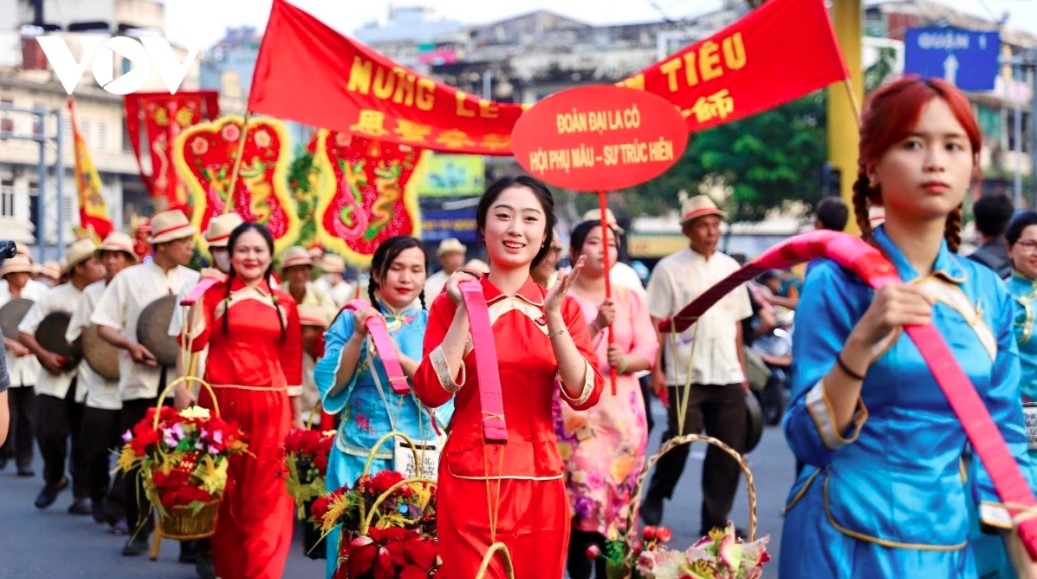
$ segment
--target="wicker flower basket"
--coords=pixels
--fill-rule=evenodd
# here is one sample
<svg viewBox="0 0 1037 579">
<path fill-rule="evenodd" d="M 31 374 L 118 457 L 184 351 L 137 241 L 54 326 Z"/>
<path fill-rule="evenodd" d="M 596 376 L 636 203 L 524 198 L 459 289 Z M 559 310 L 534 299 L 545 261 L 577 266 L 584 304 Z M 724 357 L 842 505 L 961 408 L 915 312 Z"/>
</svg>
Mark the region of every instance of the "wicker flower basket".
<svg viewBox="0 0 1037 579">
<path fill-rule="evenodd" d="M 160 517 L 159 523 L 163 537 L 175 540 L 193 540 L 210 537 L 214 534 L 220 502 L 213 501 L 206 504 L 203 508 L 196 512 L 191 507 L 178 506 L 167 509 L 165 515 Z"/>
</svg>

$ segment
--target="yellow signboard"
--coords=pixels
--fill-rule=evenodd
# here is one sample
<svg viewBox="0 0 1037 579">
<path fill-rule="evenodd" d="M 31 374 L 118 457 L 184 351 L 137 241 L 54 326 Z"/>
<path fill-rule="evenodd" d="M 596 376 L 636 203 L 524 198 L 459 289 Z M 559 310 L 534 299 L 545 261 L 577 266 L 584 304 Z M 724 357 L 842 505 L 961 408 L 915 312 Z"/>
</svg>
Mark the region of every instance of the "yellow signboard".
<svg viewBox="0 0 1037 579">
<path fill-rule="evenodd" d="M 645 234 L 631 233 L 627 239 L 627 248 L 630 258 L 659 258 L 669 255 L 687 247 L 688 241 L 686 237 L 679 233 L 673 234 Z"/>
<path fill-rule="evenodd" d="M 430 154 L 422 161 L 418 177 L 420 179 L 417 188 L 419 196 L 454 196 L 481 195 L 485 187 L 485 169 L 484 156 L 474 155 Z"/>
</svg>

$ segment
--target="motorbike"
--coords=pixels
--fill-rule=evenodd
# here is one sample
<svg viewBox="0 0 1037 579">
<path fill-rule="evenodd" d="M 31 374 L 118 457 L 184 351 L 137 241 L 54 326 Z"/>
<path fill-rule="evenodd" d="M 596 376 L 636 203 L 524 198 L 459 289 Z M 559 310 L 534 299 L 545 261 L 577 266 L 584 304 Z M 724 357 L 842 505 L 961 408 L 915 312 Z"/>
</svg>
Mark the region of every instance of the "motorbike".
<svg viewBox="0 0 1037 579">
<path fill-rule="evenodd" d="M 754 384 L 754 392 L 761 406 L 766 425 L 773 426 L 780 424 L 789 401 L 791 388 L 792 338 L 791 327 L 787 329 L 779 327 L 753 341 L 750 351 L 767 372 L 758 372 Z"/>
</svg>

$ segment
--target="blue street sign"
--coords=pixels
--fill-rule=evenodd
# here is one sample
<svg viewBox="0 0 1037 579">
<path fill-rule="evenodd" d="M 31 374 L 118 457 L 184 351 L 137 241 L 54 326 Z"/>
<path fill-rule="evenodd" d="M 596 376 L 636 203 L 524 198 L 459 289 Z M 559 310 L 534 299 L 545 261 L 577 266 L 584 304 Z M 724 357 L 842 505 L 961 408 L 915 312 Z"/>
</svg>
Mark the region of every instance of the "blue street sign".
<svg viewBox="0 0 1037 579">
<path fill-rule="evenodd" d="M 908 28 L 905 38 L 905 73 L 914 73 L 926 78 L 944 78 L 961 89 L 969 91 L 988 91 L 994 89 L 998 68 L 998 59 L 1000 51 L 1000 39 L 998 31 L 978 31 L 949 27 Z"/>
</svg>

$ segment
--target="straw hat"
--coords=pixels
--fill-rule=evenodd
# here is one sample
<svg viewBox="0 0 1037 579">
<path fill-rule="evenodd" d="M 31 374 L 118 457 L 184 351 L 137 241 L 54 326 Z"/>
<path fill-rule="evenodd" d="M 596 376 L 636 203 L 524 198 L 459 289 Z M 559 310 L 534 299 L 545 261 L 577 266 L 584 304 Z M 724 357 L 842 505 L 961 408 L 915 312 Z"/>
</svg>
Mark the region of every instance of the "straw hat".
<svg viewBox="0 0 1037 579">
<path fill-rule="evenodd" d="M 619 234 L 625 233 L 624 229 L 619 226 L 614 214 L 610 209 L 606 208 L 606 216 L 605 223 Z M 583 214 L 583 221 L 601 221 L 601 216 L 600 209 L 592 209 Z"/>
<path fill-rule="evenodd" d="M 146 241 L 151 244 L 159 244 L 194 236 L 197 232 L 196 228 L 192 225 L 185 214 L 179 210 L 169 210 L 154 215 L 150 222 L 150 234 Z"/>
<path fill-rule="evenodd" d="M 16 253 L 19 255 L 23 255 L 30 258 L 31 262 L 31 257 L 30 252 L 28 246 L 20 242 L 16 242 Z"/>
<path fill-rule="evenodd" d="M 324 254 L 323 249 L 319 246 L 313 246 L 308 251 L 312 259 L 316 261 L 321 260 Z"/>
<path fill-rule="evenodd" d="M 32 273 L 33 269 L 33 265 L 28 257 L 24 255 L 19 254 L 14 257 L 4 260 L 2 268 L 0 268 L 0 278 L 2 278 L 9 274 L 16 273 Z"/>
<path fill-rule="evenodd" d="M 489 266 L 484 262 L 478 259 L 473 259 L 467 262 L 463 268 L 465 270 L 476 271 L 485 274 L 489 274 L 490 270 Z"/>
<path fill-rule="evenodd" d="M 59 280 L 61 276 L 61 265 L 56 261 L 51 260 L 41 264 L 33 264 L 33 273 L 39 275 L 50 278 L 54 280 Z"/>
<path fill-rule="evenodd" d="M 227 213 L 211 218 L 204 234 L 204 237 L 210 248 L 224 248 L 228 245 L 229 238 L 233 230 L 244 222 L 243 218 L 237 213 Z"/>
<path fill-rule="evenodd" d="M 446 238 L 439 245 L 436 253 L 437 257 L 441 256 L 445 254 L 455 252 L 465 254 L 466 252 L 466 248 L 457 238 Z"/>
<path fill-rule="evenodd" d="M 696 195 L 686 200 L 682 206 L 681 217 L 680 221 L 682 225 L 700 217 L 712 215 L 716 215 L 722 218 L 726 218 L 726 213 L 720 210 L 712 200 L 707 195 Z"/>
<path fill-rule="evenodd" d="M 300 323 L 304 326 L 316 326 L 322 328 L 326 328 L 328 323 L 327 317 L 324 309 L 320 306 L 312 304 L 307 304 L 298 306 L 298 310 L 300 318 Z"/>
<path fill-rule="evenodd" d="M 59 271 L 64 272 L 69 272 L 78 264 L 91 258 L 93 258 L 98 247 L 91 239 L 81 239 L 71 245 L 65 255 L 64 262 L 60 267 Z"/>
<path fill-rule="evenodd" d="M 288 268 L 296 266 L 313 266 L 313 261 L 307 250 L 299 245 L 290 247 L 282 254 L 280 268 L 282 272 Z"/>
<path fill-rule="evenodd" d="M 120 232 L 111 232 L 104 240 L 101 245 L 97 247 L 95 255 L 100 258 L 100 253 L 106 251 L 123 252 L 130 256 L 134 262 L 138 262 L 139 258 L 135 252 L 133 240 L 127 234 Z"/>
<path fill-rule="evenodd" d="M 319 265 L 320 269 L 326 273 L 340 274 L 344 272 L 346 268 L 345 260 L 341 257 L 337 255 L 328 253 L 322 256 Z"/>
</svg>

